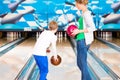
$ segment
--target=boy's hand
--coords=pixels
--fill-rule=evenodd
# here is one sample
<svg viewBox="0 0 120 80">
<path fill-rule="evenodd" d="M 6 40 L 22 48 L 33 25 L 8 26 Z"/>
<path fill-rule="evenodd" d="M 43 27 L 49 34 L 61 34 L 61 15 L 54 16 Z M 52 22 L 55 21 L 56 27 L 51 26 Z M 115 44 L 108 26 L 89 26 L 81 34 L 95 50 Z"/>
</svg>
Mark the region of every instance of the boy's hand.
<svg viewBox="0 0 120 80">
<path fill-rule="evenodd" d="M 53 55 L 55 60 L 58 60 L 57 55 Z"/>
</svg>

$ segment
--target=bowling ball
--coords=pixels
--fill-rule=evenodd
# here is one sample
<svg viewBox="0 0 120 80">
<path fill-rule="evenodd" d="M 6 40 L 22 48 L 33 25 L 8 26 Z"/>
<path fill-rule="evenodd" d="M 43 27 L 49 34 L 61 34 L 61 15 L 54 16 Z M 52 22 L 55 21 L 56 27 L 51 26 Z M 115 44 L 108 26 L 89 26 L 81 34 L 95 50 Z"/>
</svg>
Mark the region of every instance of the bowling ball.
<svg viewBox="0 0 120 80">
<path fill-rule="evenodd" d="M 50 60 L 52 65 L 56 66 L 60 64 L 62 59 L 61 58 L 58 54 L 57 56 L 57 60 L 53 57 L 55 56 L 51 56 L 51 59 Z"/>
<path fill-rule="evenodd" d="M 72 35 L 73 30 L 77 29 L 79 28 L 75 25 L 69 25 L 66 31 L 68 35 L 68 36 L 73 37 L 77 36 L 76 35 Z"/>
<path fill-rule="evenodd" d="M 50 49 L 46 49 L 46 52 L 49 53 L 51 52 Z"/>
</svg>

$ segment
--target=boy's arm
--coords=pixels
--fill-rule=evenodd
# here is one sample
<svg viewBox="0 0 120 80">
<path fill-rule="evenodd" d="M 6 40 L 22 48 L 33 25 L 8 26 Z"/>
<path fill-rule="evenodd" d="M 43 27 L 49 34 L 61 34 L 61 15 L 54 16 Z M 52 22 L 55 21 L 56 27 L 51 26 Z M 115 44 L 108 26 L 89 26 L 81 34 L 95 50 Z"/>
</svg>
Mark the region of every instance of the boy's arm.
<svg viewBox="0 0 120 80">
<path fill-rule="evenodd" d="M 46 49 L 50 49 L 51 45 L 51 43 L 48 48 Z"/>
<path fill-rule="evenodd" d="M 53 40 L 51 45 L 52 51 L 54 55 L 54 58 L 57 59 L 57 55 L 56 46 L 56 39 L 54 42 Z"/>
</svg>

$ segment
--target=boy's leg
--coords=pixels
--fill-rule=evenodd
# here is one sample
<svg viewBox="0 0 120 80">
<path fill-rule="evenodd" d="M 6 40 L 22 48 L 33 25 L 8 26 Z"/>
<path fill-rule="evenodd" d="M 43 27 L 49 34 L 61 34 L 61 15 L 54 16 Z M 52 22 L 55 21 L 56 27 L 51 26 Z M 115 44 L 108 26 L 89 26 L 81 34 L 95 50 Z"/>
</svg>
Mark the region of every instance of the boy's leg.
<svg viewBox="0 0 120 80">
<path fill-rule="evenodd" d="M 48 69 L 48 60 L 47 56 L 34 56 L 37 64 L 40 70 L 40 76 L 39 80 L 47 80 L 46 77 L 47 77 Z"/>
</svg>

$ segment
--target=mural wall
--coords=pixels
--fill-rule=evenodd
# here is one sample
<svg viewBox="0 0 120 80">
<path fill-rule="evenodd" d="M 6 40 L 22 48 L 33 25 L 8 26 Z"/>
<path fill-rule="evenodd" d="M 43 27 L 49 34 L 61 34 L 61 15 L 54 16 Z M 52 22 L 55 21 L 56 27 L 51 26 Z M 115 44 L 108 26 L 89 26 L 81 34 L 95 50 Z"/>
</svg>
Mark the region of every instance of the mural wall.
<svg viewBox="0 0 120 80">
<path fill-rule="evenodd" d="M 76 9 L 74 0 L 0 0 L 0 31 L 39 31 L 39 27 L 41 27 L 47 29 L 48 27 L 48 23 L 52 20 L 54 20 L 58 22 L 59 26 L 59 31 L 65 31 L 68 25 L 71 24 L 77 24 L 77 20 L 80 18 L 81 14 L 81 12 Z M 92 13 L 96 27 L 97 29 L 102 30 L 120 30 L 120 0 L 89 0 L 89 2 L 88 6 Z"/>
</svg>

